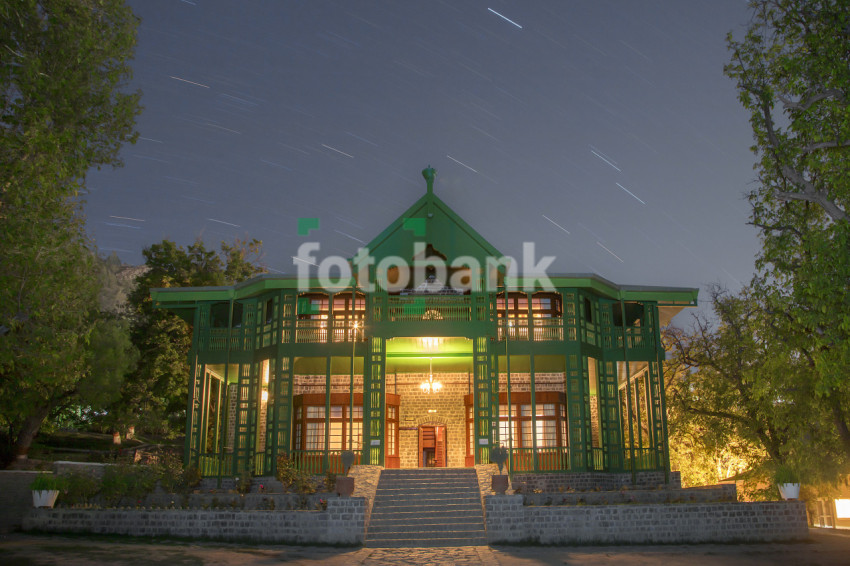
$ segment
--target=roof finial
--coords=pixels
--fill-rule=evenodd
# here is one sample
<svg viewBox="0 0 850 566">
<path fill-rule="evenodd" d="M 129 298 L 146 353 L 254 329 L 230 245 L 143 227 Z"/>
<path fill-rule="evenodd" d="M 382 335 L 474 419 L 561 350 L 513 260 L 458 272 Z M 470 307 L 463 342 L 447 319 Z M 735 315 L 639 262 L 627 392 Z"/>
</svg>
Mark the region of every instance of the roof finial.
<svg viewBox="0 0 850 566">
<path fill-rule="evenodd" d="M 433 185 L 436 174 L 436 170 L 432 168 L 429 163 L 427 168 L 422 171 L 422 174 L 426 181 L 427 185 L 427 193 L 432 195 L 433 191 Z"/>
</svg>

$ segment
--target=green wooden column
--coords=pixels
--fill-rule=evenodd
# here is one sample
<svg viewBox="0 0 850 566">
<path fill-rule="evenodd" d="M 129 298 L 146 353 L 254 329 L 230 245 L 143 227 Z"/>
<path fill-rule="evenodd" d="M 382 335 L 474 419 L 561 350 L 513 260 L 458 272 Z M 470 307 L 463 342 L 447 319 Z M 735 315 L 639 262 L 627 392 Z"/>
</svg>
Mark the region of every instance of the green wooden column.
<svg viewBox="0 0 850 566">
<path fill-rule="evenodd" d="M 256 412 L 256 405 L 255 398 L 257 394 L 256 383 L 257 379 L 252 370 L 252 366 L 258 365 L 253 363 L 242 363 L 238 365 L 236 415 L 235 442 L 232 474 L 238 476 L 246 469 L 253 470 L 254 435 L 253 431 L 255 426 Z"/>
<path fill-rule="evenodd" d="M 370 337 L 367 342 L 369 349 L 364 370 L 364 385 L 363 434 L 364 438 L 363 457 L 363 463 L 374 465 L 384 465 L 384 458 L 385 438 L 384 434 L 385 424 L 385 375 L 386 341 L 383 337 Z"/>
<path fill-rule="evenodd" d="M 280 329 L 280 333 L 272 332 L 276 336 L 280 335 L 277 344 L 277 370 L 270 385 L 270 398 L 274 396 L 274 412 L 269 421 L 273 431 L 272 440 L 272 473 L 276 473 L 277 457 L 283 455 L 288 455 L 291 449 L 292 429 L 292 409 L 294 382 L 294 360 L 291 353 L 296 338 L 295 334 L 297 293 L 291 290 L 285 290 L 280 293 L 279 301 L 273 319 L 273 324 Z"/>
<path fill-rule="evenodd" d="M 475 440 L 475 464 L 484 464 L 490 462 L 490 449 L 494 439 L 496 424 L 493 416 L 498 414 L 498 380 L 494 381 L 490 368 L 489 338 L 485 336 L 480 336 L 473 339 L 473 353 L 474 357 L 473 370 L 473 392 Z"/>
<path fill-rule="evenodd" d="M 188 356 L 188 360 L 191 370 L 188 392 L 186 423 L 187 435 L 184 444 L 184 462 L 186 466 L 199 464 L 198 457 L 193 457 L 192 451 L 200 452 L 199 448 L 200 428 L 201 424 L 200 403 L 204 365 L 199 362 L 199 352 L 200 346 L 199 335 L 207 329 L 209 317 L 209 305 L 202 304 L 195 309 L 193 327 L 197 330 L 193 332 L 192 344 Z"/>
<path fill-rule="evenodd" d="M 583 471 L 587 469 L 587 455 L 590 451 L 589 438 L 585 431 L 585 427 L 589 427 L 589 421 L 586 415 L 585 403 L 586 379 L 580 354 L 571 354 L 567 356 L 566 381 L 570 451 L 570 470 L 577 471 Z"/>
<path fill-rule="evenodd" d="M 607 362 L 599 362 L 598 381 L 598 390 L 597 394 L 599 403 L 600 427 L 600 437 L 603 449 L 603 467 L 605 471 L 621 471 L 623 466 L 622 457 L 621 424 L 619 414 L 619 406 L 617 366 L 616 362 Z"/>
</svg>

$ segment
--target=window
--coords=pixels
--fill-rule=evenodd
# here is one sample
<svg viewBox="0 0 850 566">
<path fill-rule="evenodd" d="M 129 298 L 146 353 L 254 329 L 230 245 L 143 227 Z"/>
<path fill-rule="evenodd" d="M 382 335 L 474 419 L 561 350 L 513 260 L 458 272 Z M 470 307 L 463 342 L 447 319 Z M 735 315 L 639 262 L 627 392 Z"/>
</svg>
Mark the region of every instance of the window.
<svg viewBox="0 0 850 566">
<path fill-rule="evenodd" d="M 297 342 L 320 343 L 327 342 L 327 334 L 329 303 L 328 296 L 322 293 L 304 293 L 298 297 L 297 308 L 297 330 L 296 338 Z"/>
<path fill-rule="evenodd" d="M 362 449 L 363 434 L 362 429 L 363 414 L 361 393 L 353 395 L 355 404 L 352 411 L 348 394 L 331 394 L 330 412 L 327 413 L 325 404 L 326 398 L 324 394 L 305 394 L 294 397 L 293 435 L 292 446 L 294 450 L 325 450 L 325 433 L 327 428 L 327 450 L 334 451 L 352 450 L 357 451 Z M 393 407 L 397 414 L 398 408 Z M 398 420 L 396 416 L 396 429 Z"/>
<path fill-rule="evenodd" d="M 621 308 L 621 303 L 615 303 L 612 305 L 613 321 L 614 325 L 620 327 L 624 326 L 633 327 L 641 326 L 641 321 L 644 314 L 644 304 L 636 302 L 624 302 Z"/>
<path fill-rule="evenodd" d="M 546 292 L 536 292 L 532 297 L 532 314 L 534 318 L 556 318 L 562 316 L 561 297 L 560 293 Z"/>
<path fill-rule="evenodd" d="M 387 405 L 387 423 L 386 456 L 398 456 L 398 426 L 399 422 L 398 417 L 398 407 Z"/>
<path fill-rule="evenodd" d="M 514 292 L 508 293 L 508 317 L 511 319 L 527 319 L 528 313 L 528 299 L 526 293 Z M 504 292 L 497 296 L 497 312 L 499 318 L 504 318 L 505 314 L 505 305 Z"/>
<path fill-rule="evenodd" d="M 272 323 L 274 315 L 274 299 L 270 298 L 265 302 L 264 317 L 264 324 L 268 324 Z"/>
<path fill-rule="evenodd" d="M 500 443 L 503 447 L 522 448 L 531 448 L 535 441 L 538 448 L 564 447 L 569 446 L 568 429 L 566 415 L 566 400 L 563 393 L 543 392 L 536 394 L 535 418 L 532 420 L 532 409 L 530 393 L 518 392 L 511 395 L 510 420 L 508 415 L 507 394 L 500 393 L 499 420 Z M 467 420 L 470 427 L 472 420 L 472 407 L 467 407 Z M 473 440 L 470 435 L 470 445 Z"/>
<path fill-rule="evenodd" d="M 365 318 L 365 307 L 366 299 L 365 294 L 357 292 L 352 302 L 352 294 L 343 292 L 334 296 L 332 305 L 333 307 L 332 315 L 333 321 L 333 342 L 351 341 L 353 339 L 362 339 L 361 330 L 355 336 L 354 324 L 358 322 L 358 328 L 362 329 Z"/>
<path fill-rule="evenodd" d="M 584 313 L 586 322 L 593 323 L 593 313 L 592 304 L 589 298 L 584 297 Z"/>
<path fill-rule="evenodd" d="M 236 302 L 233 303 L 232 317 L 230 313 L 230 302 L 212 304 L 210 312 L 210 326 L 214 328 L 236 328 L 241 327 L 243 312 L 243 304 Z"/>
<path fill-rule="evenodd" d="M 328 296 L 321 293 L 304 293 L 298 297 L 297 311 L 299 320 L 327 320 L 328 316 Z"/>
</svg>

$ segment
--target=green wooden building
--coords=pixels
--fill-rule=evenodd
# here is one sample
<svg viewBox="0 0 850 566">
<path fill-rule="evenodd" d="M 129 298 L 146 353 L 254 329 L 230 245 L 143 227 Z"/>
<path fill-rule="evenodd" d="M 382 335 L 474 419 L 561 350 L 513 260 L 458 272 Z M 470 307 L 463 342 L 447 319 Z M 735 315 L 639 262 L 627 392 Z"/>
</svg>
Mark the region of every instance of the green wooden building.
<svg viewBox="0 0 850 566">
<path fill-rule="evenodd" d="M 280 454 L 317 473 L 340 470 L 340 452 L 353 450 L 358 462 L 388 467 L 465 466 L 488 462 L 492 446 L 508 448 L 512 472 L 601 472 L 670 471 L 661 366 L 665 357 L 658 330 L 683 308 L 696 306 L 698 289 L 617 285 L 593 274 L 566 275 L 514 274 L 500 253 L 433 193 L 434 169 L 425 169 L 427 192 L 352 259 L 305 259 L 310 270 L 295 276 L 262 275 L 230 287 L 151 289 L 154 305 L 179 313 L 193 326 L 185 461 L 199 466 L 205 476 L 235 476 L 247 468 L 257 475 L 273 474 Z M 352 267 L 344 277 L 331 277 L 343 263 Z"/>
</svg>

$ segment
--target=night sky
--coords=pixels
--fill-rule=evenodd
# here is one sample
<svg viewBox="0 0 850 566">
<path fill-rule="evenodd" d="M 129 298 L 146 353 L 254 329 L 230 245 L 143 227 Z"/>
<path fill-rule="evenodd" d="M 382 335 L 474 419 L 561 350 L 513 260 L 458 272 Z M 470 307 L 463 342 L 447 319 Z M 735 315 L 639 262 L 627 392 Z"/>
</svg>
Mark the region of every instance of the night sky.
<svg viewBox="0 0 850 566">
<path fill-rule="evenodd" d="M 434 192 L 503 253 L 519 258 L 523 242 L 536 242 L 538 255 L 556 255 L 552 273 L 596 273 L 618 284 L 701 287 L 716 281 L 735 289 L 750 279 L 758 243 L 756 230 L 746 224 L 750 208 L 743 196 L 754 181 L 751 131 L 732 82 L 722 75 L 728 31 L 740 37 L 749 19 L 745 0 L 669 1 L 325 1 L 142 0 L 129 2 L 141 20 L 132 86 L 143 90 L 138 142 L 123 149 L 124 168 L 91 173 L 85 214 L 101 254 L 116 251 L 124 263 L 142 263 L 141 249 L 166 238 L 186 246 L 199 237 L 214 248 L 222 240 L 257 238 L 264 242 L 263 262 L 272 273 L 296 273 L 292 257 L 305 239 L 297 233 L 298 217 L 319 217 L 320 229 L 309 236 L 322 244 L 320 255 L 352 256 L 426 191 L 420 171 L 429 164 L 438 170 Z"/>
</svg>

